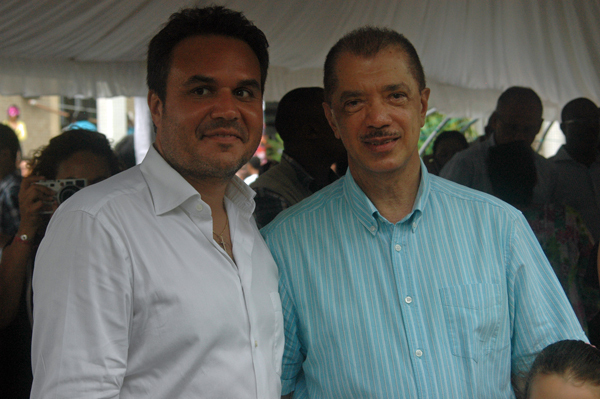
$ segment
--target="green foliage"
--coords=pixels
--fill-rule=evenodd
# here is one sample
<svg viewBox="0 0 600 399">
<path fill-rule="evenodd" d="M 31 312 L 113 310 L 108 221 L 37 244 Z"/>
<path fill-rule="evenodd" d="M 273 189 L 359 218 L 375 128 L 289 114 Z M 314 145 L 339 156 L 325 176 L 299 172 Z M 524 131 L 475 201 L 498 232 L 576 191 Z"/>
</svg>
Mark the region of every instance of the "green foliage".
<svg viewBox="0 0 600 399">
<path fill-rule="evenodd" d="M 437 112 L 434 112 L 427 117 L 421 132 L 418 145 L 419 149 L 427 139 L 434 131 L 446 118 L 446 116 Z M 441 131 L 455 130 L 462 131 L 472 120 L 465 118 L 452 118 L 442 127 Z M 471 124 L 463 133 L 468 142 L 470 142 L 477 138 L 479 135 Z M 432 153 L 432 143 L 430 143 L 424 155 L 428 155 Z"/>
<path fill-rule="evenodd" d="M 266 154 L 266 158 L 270 160 L 274 160 L 280 162 L 282 153 L 284 146 L 283 142 L 281 138 L 277 132 L 274 138 L 267 138 L 267 142 L 265 146 Z"/>
</svg>

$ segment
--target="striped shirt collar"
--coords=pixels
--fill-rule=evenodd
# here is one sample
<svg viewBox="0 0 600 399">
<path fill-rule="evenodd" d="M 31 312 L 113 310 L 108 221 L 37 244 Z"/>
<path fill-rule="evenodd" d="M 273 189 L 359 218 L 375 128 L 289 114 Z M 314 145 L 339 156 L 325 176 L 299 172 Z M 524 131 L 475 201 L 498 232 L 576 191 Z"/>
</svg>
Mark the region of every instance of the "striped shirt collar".
<svg viewBox="0 0 600 399">
<path fill-rule="evenodd" d="M 372 235 L 376 234 L 379 228 L 378 220 L 385 220 L 380 214 L 375 206 L 354 180 L 349 168 L 343 180 L 343 193 L 353 212 L 360 222 Z M 430 193 L 431 178 L 429 176 L 425 166 L 421 159 L 421 175 L 419 187 L 413 207 L 412 211 L 397 224 L 405 224 L 412 223 L 412 230 L 415 231 L 418 226 L 425 208 L 427 204 Z"/>
</svg>

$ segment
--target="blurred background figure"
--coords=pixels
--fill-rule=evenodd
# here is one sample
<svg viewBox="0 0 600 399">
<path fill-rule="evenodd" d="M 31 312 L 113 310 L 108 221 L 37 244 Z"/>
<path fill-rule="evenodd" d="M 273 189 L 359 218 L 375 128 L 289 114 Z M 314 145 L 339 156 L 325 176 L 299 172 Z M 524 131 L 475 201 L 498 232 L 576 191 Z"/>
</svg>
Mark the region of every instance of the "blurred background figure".
<svg viewBox="0 0 600 399">
<path fill-rule="evenodd" d="M 244 178 L 244 182 L 249 185 L 253 183 L 258 177 L 260 172 L 261 163 L 260 158 L 259 158 L 255 156 L 250 159 L 250 161 L 246 164 L 248 176 Z"/>
<path fill-rule="evenodd" d="M 489 194 L 493 193 L 488 171 L 488 152 L 492 146 L 518 141 L 522 141 L 531 146 L 542 124 L 543 106 L 540 98 L 531 88 L 513 86 L 504 91 L 497 100 L 496 108 L 490 118 L 487 129 L 490 134 L 488 139 L 475 143 L 465 150 L 458 153 L 449 161 L 444 166 L 439 175 L 444 178 Z M 534 152 L 535 163 L 537 174 L 537 182 L 534 189 L 532 202 L 540 204 L 555 202 L 556 198 L 556 172 L 554 163 Z"/>
<path fill-rule="evenodd" d="M 21 177 L 17 169 L 17 164 L 19 160 L 20 146 L 18 138 L 15 132 L 11 128 L 6 125 L 0 124 L 0 254 L 2 253 L 2 249 L 10 240 L 16 232 L 19 225 L 19 218 L 18 195 L 21 182 Z"/>
<path fill-rule="evenodd" d="M 565 136 L 566 142 L 550 160 L 554 162 L 557 172 L 557 198 L 580 212 L 595 241 L 600 240 L 600 154 L 598 147 L 600 136 L 600 116 L 596 104 L 586 98 L 577 98 L 567 103 L 563 108 L 561 114 L 562 122 L 560 126 Z"/>
<path fill-rule="evenodd" d="M 64 128 L 64 131 L 79 129 L 83 129 L 91 131 L 97 131 L 97 125 L 96 127 L 97 120 L 90 118 L 88 113 L 85 111 L 80 111 L 73 113 L 71 118 L 72 122 Z"/>
<path fill-rule="evenodd" d="M 336 138 L 325 116 L 323 108 L 324 92 L 321 87 L 296 88 L 288 93 L 279 102 L 275 118 L 276 129 L 284 143 L 284 148 L 281 158 L 281 162 L 260 175 L 251 186 L 257 193 L 255 197 L 256 206 L 254 214 L 259 229 L 269 223 L 276 215 L 334 181 L 339 177 L 332 169 L 333 164 L 347 157 L 342 141 Z"/>
<path fill-rule="evenodd" d="M 29 168 L 30 163 L 31 159 L 21 157 L 21 159 L 18 166 L 20 170 L 20 174 L 23 178 L 28 176 L 32 172 Z"/>
<path fill-rule="evenodd" d="M 590 322 L 600 315 L 600 285 L 598 280 L 593 238 L 580 215 L 575 209 L 561 204 L 536 204 L 532 201 L 537 178 L 534 152 L 528 144 L 522 141 L 500 144 L 490 148 L 488 169 L 494 195 L 521 210 L 531 227 L 565 292 L 584 330 L 590 339 L 597 336 L 597 332 L 592 330 Z"/>
<path fill-rule="evenodd" d="M 10 105 L 7 110 L 7 119 L 2 122 L 4 124 L 10 127 L 14 130 L 18 137 L 20 141 L 24 141 L 27 137 L 27 129 L 25 123 L 19 119 L 20 115 L 20 109 L 15 105 Z"/>
<path fill-rule="evenodd" d="M 136 160 L 134 142 L 134 135 L 128 135 L 124 137 L 115 145 L 114 150 L 124 170 L 132 167 L 136 165 Z"/>
<path fill-rule="evenodd" d="M 11 242 L 5 247 L 0 260 L 0 398 L 29 398 L 32 379 L 31 364 L 31 326 L 32 322 L 31 283 L 35 255 L 39 244 L 45 233 L 47 224 L 51 215 L 43 213 L 44 204 L 54 200 L 54 190 L 35 183 L 45 180 L 68 179 L 87 179 L 88 185 L 101 181 L 117 173 L 121 170 L 117 157 L 113 152 L 107 139 L 103 134 L 85 130 L 71 130 L 51 139 L 49 145 L 36 152 L 31 163 L 32 174 L 23 180 L 18 196 L 18 201 L 21 214 L 21 221 Z"/>
<path fill-rule="evenodd" d="M 422 158 L 427 168 L 428 172 L 433 174 L 438 175 L 443 166 L 458 152 L 467 149 L 469 145 L 463 134 L 458 131 L 444 131 L 438 135 L 433 144 L 433 153 Z"/>
</svg>

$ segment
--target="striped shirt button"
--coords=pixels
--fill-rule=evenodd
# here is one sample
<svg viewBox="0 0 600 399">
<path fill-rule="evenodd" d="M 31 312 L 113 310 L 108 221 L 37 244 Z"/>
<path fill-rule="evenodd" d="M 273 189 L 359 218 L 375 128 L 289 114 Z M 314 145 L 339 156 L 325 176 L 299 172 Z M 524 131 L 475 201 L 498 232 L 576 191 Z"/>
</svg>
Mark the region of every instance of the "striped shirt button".
<svg viewBox="0 0 600 399">
<path fill-rule="evenodd" d="M 372 226 L 370 228 L 369 226 L 369 230 L 372 232 L 375 232 L 376 228 L 376 226 Z"/>
<path fill-rule="evenodd" d="M 413 300 L 411 296 L 407 296 L 406 298 L 405 296 L 405 301 L 408 305 L 409 304 L 413 302 Z"/>
<path fill-rule="evenodd" d="M 401 251 L 402 248 L 401 245 L 397 244 L 394 246 L 394 248 L 397 252 Z"/>
<path fill-rule="evenodd" d="M 418 348 L 415 352 L 416 356 L 420 358 L 421 356 L 422 358 L 423 352 L 423 351 L 419 349 Z"/>
</svg>

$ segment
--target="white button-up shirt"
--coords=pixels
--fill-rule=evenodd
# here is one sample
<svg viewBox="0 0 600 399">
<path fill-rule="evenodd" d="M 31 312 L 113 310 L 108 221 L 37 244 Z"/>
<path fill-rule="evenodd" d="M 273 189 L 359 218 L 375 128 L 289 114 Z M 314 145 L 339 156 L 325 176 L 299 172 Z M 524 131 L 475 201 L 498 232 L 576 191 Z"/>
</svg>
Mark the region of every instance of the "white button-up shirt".
<svg viewBox="0 0 600 399">
<path fill-rule="evenodd" d="M 555 163 L 558 172 L 557 187 L 557 195 L 559 202 L 570 206 L 577 210 L 581 215 L 586 226 L 590 231 L 595 241 L 600 240 L 600 153 L 596 160 L 588 167 L 576 161 L 569 155 L 564 146 L 562 146 L 554 157 L 549 159 Z"/>
<path fill-rule="evenodd" d="M 281 304 L 277 290 L 278 274 L 276 266 L 253 220 L 253 191 L 236 177 L 227 187 L 226 198 L 235 264 L 213 239 L 211 209 L 194 189 L 152 148 L 142 164 L 78 193 L 61 206 L 52 219 L 37 255 L 33 281 L 34 299 L 34 326 L 32 356 L 34 379 L 32 398 L 268 398 L 279 398 L 283 341 Z"/>
</svg>

